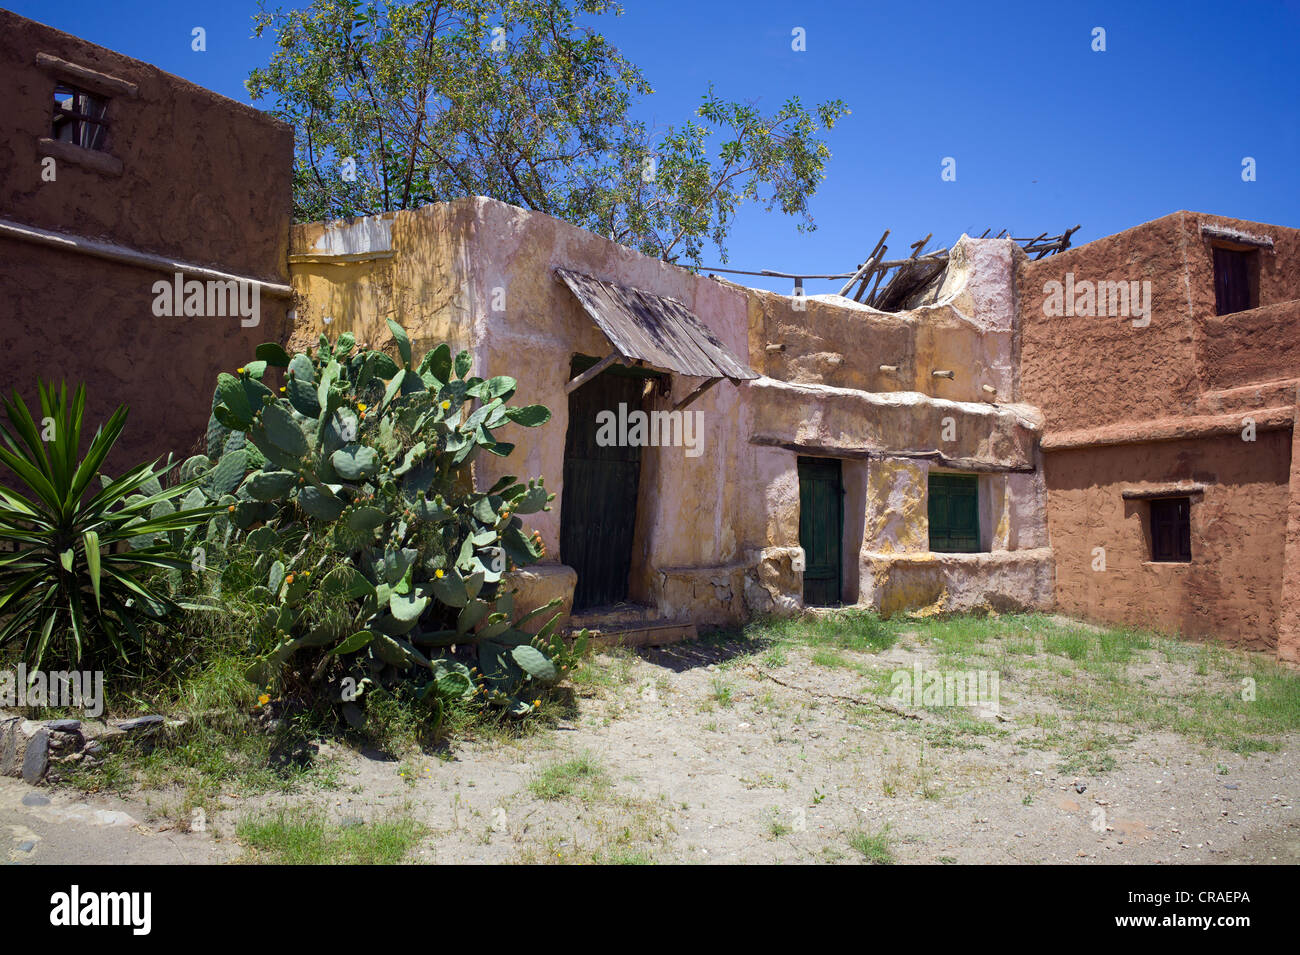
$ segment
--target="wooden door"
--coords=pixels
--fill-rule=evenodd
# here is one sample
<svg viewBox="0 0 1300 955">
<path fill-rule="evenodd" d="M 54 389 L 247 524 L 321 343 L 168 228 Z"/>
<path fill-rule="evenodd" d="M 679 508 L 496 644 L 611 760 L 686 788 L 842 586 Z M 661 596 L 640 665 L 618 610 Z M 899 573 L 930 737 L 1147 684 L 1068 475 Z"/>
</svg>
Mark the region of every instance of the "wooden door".
<svg viewBox="0 0 1300 955">
<path fill-rule="evenodd" d="M 641 448 L 597 443 L 598 413 L 607 410 L 618 416 L 623 403 L 628 413 L 643 408 L 644 379 L 604 371 L 570 394 L 561 504 L 561 561 L 577 571 L 574 610 L 614 604 L 627 599 L 641 459 Z"/>
<path fill-rule="evenodd" d="M 841 603 L 843 502 L 841 463 L 838 459 L 799 457 L 798 462 L 800 493 L 800 543 L 805 553 L 804 601 L 807 606 L 836 606 Z"/>
</svg>

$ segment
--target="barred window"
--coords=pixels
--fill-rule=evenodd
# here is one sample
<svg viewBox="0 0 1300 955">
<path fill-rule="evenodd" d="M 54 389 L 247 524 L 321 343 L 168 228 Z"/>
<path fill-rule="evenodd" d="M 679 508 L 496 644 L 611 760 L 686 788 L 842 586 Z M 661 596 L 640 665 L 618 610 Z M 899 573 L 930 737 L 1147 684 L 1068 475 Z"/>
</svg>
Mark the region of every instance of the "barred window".
<svg viewBox="0 0 1300 955">
<path fill-rule="evenodd" d="M 108 122 L 107 117 L 107 99 L 72 86 L 61 83 L 55 87 L 52 120 L 52 138 L 58 141 L 66 142 L 88 149 L 103 151 L 107 149 Z"/>
</svg>

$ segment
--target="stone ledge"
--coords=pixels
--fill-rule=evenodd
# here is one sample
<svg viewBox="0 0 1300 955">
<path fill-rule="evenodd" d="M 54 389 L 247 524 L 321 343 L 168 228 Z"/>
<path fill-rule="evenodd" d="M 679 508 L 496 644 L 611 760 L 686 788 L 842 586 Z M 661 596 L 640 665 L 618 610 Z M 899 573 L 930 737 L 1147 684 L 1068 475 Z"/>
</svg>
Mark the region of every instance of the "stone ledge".
<svg viewBox="0 0 1300 955">
<path fill-rule="evenodd" d="M 42 137 L 38 142 L 38 150 L 41 155 L 53 158 L 58 162 L 66 162 L 92 170 L 106 176 L 117 177 L 122 175 L 124 167 L 120 159 L 106 152 L 86 148 L 67 142 Z"/>
<path fill-rule="evenodd" d="M 883 552 L 863 551 L 860 555 L 862 562 L 906 564 L 916 566 L 963 566 L 970 567 L 985 566 L 989 567 L 1009 566 L 1046 561 L 1050 562 L 1055 558 L 1052 547 L 1022 549 L 958 553 L 940 552 Z"/>
<path fill-rule="evenodd" d="M 1029 405 L 993 405 L 931 397 L 915 392 L 869 392 L 823 385 L 783 383 L 766 378 L 747 383 L 754 423 L 749 443 L 841 457 L 933 457 L 957 468 L 976 470 L 1029 471 L 1034 469 L 1034 451 L 1042 426 L 1041 413 Z"/>
<path fill-rule="evenodd" d="M 970 611 L 1018 612 L 1052 607 L 1054 599 L 1054 556 L 1051 547 L 1025 550 L 954 554 L 944 553 L 919 553 L 897 554 L 863 553 L 861 557 L 861 599 L 887 617 L 902 612 L 933 614 Z"/>
<path fill-rule="evenodd" d="M 1227 414 L 1163 418 L 1144 422 L 1115 424 L 1090 429 L 1056 432 L 1042 436 L 1041 446 L 1044 451 L 1051 451 L 1114 445 L 1183 440 L 1226 435 L 1242 432 L 1245 418 L 1253 419 L 1257 431 L 1288 429 L 1292 427 L 1295 414 L 1295 405 L 1285 405 Z"/>
</svg>

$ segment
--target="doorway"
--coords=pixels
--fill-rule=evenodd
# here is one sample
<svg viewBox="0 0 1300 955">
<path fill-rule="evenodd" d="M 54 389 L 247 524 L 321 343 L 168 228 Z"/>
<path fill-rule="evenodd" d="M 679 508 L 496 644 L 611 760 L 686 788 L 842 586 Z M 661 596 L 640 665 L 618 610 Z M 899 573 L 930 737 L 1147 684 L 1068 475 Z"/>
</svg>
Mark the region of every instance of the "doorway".
<svg viewBox="0 0 1300 955">
<path fill-rule="evenodd" d="M 598 414 L 607 410 L 620 420 L 635 410 L 644 410 L 647 377 L 609 368 L 571 392 L 568 400 L 569 422 L 566 438 L 561 503 L 561 561 L 576 570 L 577 580 L 574 596 L 574 611 L 615 604 L 627 600 L 635 527 L 642 449 L 623 440 L 598 442 Z M 572 362 L 571 378 L 592 365 L 592 360 L 579 357 Z"/>
<path fill-rule="evenodd" d="M 842 541 L 844 489 L 840 459 L 799 457 L 797 461 L 800 493 L 800 544 L 805 553 L 804 600 L 806 606 L 839 606 L 842 602 Z"/>
</svg>

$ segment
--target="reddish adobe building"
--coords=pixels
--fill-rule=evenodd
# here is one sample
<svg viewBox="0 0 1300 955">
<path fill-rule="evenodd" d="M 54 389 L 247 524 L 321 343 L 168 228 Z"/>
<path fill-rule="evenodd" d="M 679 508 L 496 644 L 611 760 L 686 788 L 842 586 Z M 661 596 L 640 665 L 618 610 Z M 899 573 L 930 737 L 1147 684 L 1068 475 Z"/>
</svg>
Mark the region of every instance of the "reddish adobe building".
<svg viewBox="0 0 1300 955">
<path fill-rule="evenodd" d="M 1295 453 L 1297 385 L 1300 380 L 1300 230 L 1182 211 L 1039 261 L 1020 260 L 1017 282 L 1021 317 L 1020 366 L 1023 399 L 1043 409 L 1049 533 L 1056 557 L 1056 600 L 1064 612 L 1113 623 L 1147 625 L 1276 652 L 1281 659 L 1300 662 L 1300 456 Z"/>
<path fill-rule="evenodd" d="M 0 9 L 0 86 L 6 98 L 0 121 L 0 341 L 6 355 L 0 389 L 7 397 L 15 388 L 32 403 L 37 378 L 88 384 L 88 422 L 102 421 L 119 402 L 131 406 L 127 427 L 113 460 L 118 466 L 170 451 L 185 452 L 205 430 L 216 372 L 246 360 L 259 342 L 287 338 L 287 248 L 291 209 L 292 129 L 262 113 L 130 58 Z M 181 273 L 181 315 L 175 315 L 176 295 L 160 296 L 159 282 L 174 284 Z"/>
</svg>

